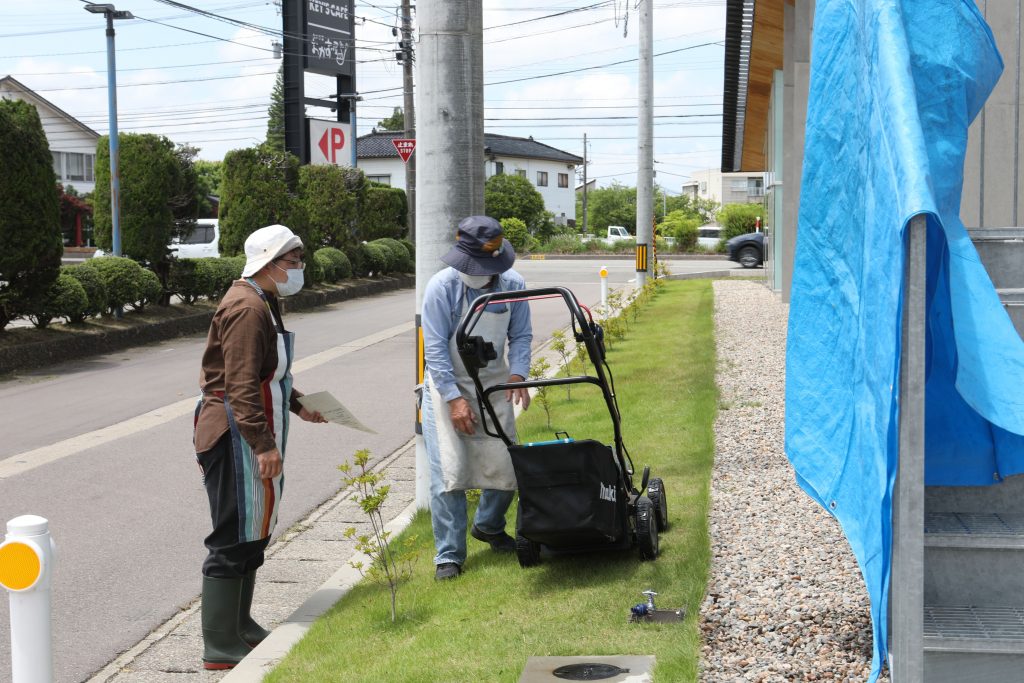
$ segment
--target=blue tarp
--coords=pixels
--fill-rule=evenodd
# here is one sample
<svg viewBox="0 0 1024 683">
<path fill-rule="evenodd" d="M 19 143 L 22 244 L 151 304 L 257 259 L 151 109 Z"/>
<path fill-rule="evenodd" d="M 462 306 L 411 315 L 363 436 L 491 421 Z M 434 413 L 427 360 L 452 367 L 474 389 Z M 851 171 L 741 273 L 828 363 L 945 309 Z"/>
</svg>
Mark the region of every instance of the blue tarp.
<svg viewBox="0 0 1024 683">
<path fill-rule="evenodd" d="M 803 489 L 838 519 L 858 560 L 869 593 L 874 627 L 874 681 L 885 659 L 892 530 L 892 491 L 897 463 L 897 412 L 901 309 L 906 229 L 912 216 L 926 214 L 928 227 L 928 326 L 926 366 L 926 479 L 928 484 L 983 485 L 1024 470 L 1024 348 L 958 216 L 968 127 L 1001 75 L 1002 63 L 989 28 L 971 0 L 818 0 L 815 17 L 805 149 L 787 350 L 786 450 Z"/>
</svg>

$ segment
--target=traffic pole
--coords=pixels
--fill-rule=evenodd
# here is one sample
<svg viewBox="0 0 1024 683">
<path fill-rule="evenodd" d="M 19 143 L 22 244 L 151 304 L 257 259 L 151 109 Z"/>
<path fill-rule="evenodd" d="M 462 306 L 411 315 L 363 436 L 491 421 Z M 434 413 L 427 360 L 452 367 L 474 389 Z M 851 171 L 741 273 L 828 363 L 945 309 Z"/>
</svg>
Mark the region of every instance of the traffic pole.
<svg viewBox="0 0 1024 683">
<path fill-rule="evenodd" d="M 0 585 L 9 592 L 10 602 L 12 683 L 53 683 L 51 607 L 51 580 L 55 558 L 55 546 L 48 530 L 48 520 L 34 515 L 24 515 L 8 521 L 6 537 L 0 545 Z"/>
</svg>

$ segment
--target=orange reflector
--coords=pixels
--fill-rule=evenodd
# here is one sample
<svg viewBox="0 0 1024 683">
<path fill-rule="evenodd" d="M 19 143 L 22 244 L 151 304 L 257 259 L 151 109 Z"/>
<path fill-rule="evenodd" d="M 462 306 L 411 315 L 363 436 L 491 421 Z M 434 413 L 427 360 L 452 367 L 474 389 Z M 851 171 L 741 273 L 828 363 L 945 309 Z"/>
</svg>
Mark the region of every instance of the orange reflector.
<svg viewBox="0 0 1024 683">
<path fill-rule="evenodd" d="M 41 560 L 34 547 L 20 541 L 11 541 L 0 546 L 0 586 L 15 591 L 21 591 L 32 587 L 38 580 L 42 571 L 42 565 Z"/>
<path fill-rule="evenodd" d="M 608 273 L 607 269 L 605 268 L 601 268 L 599 272 L 600 277 L 603 278 L 607 277 Z"/>
</svg>

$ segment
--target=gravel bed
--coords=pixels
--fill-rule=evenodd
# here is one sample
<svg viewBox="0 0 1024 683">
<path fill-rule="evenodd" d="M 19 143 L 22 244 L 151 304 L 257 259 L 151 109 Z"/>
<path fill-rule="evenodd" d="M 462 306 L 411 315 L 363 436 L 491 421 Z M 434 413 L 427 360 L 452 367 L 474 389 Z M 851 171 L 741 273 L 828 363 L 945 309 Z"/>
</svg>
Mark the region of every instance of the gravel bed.
<svg viewBox="0 0 1024 683">
<path fill-rule="evenodd" d="M 868 598 L 856 561 L 837 522 L 799 488 L 784 452 L 784 408 L 786 324 L 788 307 L 760 283 L 722 280 L 714 282 L 720 409 L 715 425 L 716 455 L 712 478 L 709 520 L 712 552 L 711 577 L 702 609 L 702 682 L 866 681 L 870 671 L 872 637 Z"/>
</svg>

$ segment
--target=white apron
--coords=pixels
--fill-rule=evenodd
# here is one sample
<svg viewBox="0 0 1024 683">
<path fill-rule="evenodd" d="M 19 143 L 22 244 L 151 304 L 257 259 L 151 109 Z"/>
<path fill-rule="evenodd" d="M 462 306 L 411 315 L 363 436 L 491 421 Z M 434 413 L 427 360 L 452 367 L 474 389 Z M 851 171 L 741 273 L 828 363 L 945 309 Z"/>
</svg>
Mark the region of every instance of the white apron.
<svg viewBox="0 0 1024 683">
<path fill-rule="evenodd" d="M 447 404 L 435 388 L 433 380 L 429 384 L 437 431 L 443 485 L 446 492 L 475 489 L 516 490 L 516 479 L 507 447 L 501 439 L 489 436 L 483 430 L 483 418 L 480 414 L 475 386 L 462 361 L 453 335 L 448 344 L 457 387 L 476 417 L 475 434 L 468 435 L 457 430 L 453 426 Z M 505 353 L 510 319 L 510 304 L 506 303 L 504 313 L 484 311 L 472 332 L 493 345 L 498 358 L 479 370 L 480 383 L 486 388 L 508 381 L 509 369 Z M 514 404 L 505 398 L 505 392 L 495 392 L 488 397 L 505 431 L 511 439 L 515 438 Z M 464 289 L 462 315 L 468 309 L 468 292 Z"/>
</svg>

